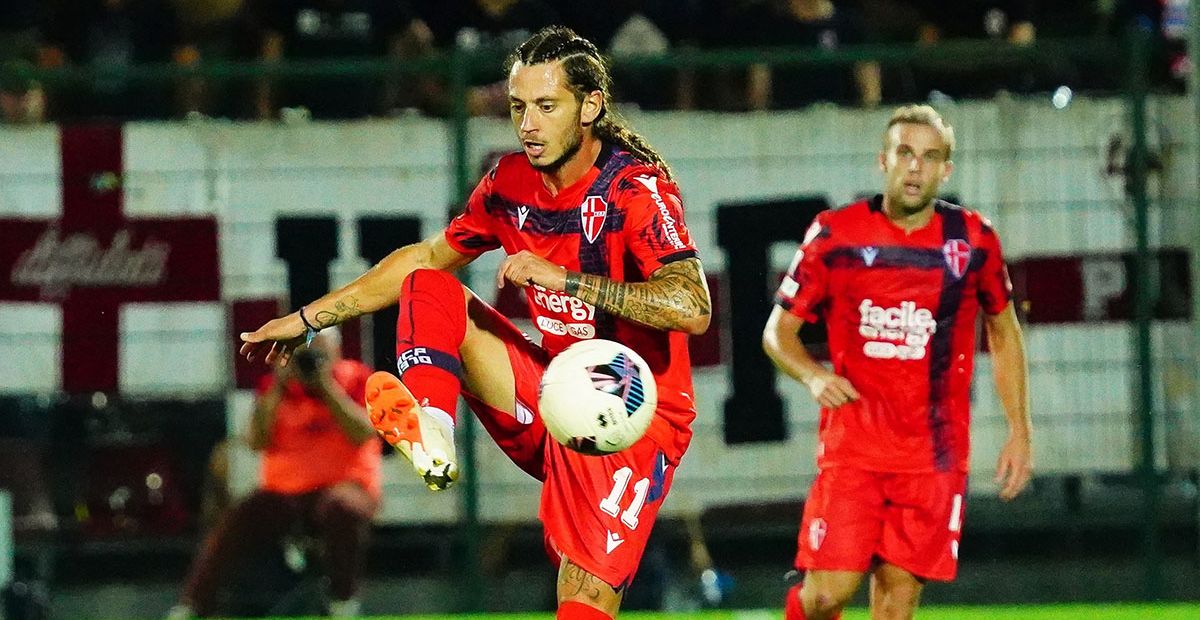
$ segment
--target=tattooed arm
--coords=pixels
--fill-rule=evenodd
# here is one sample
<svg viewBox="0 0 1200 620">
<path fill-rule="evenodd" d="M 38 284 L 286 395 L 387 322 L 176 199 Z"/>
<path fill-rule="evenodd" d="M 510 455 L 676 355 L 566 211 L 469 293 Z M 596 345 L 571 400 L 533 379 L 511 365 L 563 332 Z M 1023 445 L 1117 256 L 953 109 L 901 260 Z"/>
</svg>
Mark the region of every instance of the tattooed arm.
<svg viewBox="0 0 1200 620">
<path fill-rule="evenodd" d="M 313 327 L 320 329 L 332 326 L 396 303 L 403 279 L 414 270 L 424 268 L 452 271 L 470 262 L 475 257 L 458 253 L 446 240 L 441 231 L 428 239 L 397 249 L 369 270 L 348 284 L 313 301 L 304 307 L 304 317 Z M 263 353 L 266 363 L 280 362 L 285 365 L 296 348 L 304 342 L 305 325 L 298 311 L 266 323 L 256 331 L 242 334 L 241 353 L 252 360 Z"/>
<path fill-rule="evenodd" d="M 646 282 L 620 282 L 601 276 L 571 272 L 566 273 L 565 289 L 566 293 L 617 316 L 658 329 L 680 331 L 695 335 L 702 334 L 707 330 L 711 316 L 711 303 L 709 291 L 699 259 L 690 258 L 665 265 L 656 270 Z"/>
</svg>

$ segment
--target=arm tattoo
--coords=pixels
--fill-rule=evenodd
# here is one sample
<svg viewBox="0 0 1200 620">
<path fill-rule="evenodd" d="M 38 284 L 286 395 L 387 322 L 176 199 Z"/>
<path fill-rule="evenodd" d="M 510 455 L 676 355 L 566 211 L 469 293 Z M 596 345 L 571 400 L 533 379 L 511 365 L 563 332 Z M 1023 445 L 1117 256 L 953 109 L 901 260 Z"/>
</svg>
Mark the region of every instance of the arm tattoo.
<svg viewBox="0 0 1200 620">
<path fill-rule="evenodd" d="M 363 312 L 360 307 L 358 299 L 353 296 L 346 296 L 334 304 L 334 311 L 321 311 L 317 313 L 314 319 L 318 327 L 322 329 L 336 325 L 361 315 Z"/>
<path fill-rule="evenodd" d="M 621 282 L 593 274 L 568 273 L 564 292 L 614 315 L 648 326 L 665 330 L 678 330 L 687 320 L 710 315 L 711 301 L 699 260 L 691 258 L 666 265 L 656 270 L 646 282 Z"/>
</svg>

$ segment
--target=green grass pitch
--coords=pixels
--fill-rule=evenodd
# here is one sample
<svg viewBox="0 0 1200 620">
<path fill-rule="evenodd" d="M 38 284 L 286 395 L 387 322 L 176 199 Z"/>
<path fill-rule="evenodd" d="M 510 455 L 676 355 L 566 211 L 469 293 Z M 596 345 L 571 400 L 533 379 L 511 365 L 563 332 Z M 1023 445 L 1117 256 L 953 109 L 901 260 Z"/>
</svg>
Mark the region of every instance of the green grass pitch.
<svg viewBox="0 0 1200 620">
<path fill-rule="evenodd" d="M 916 615 L 917 620 L 1193 620 L 1200 619 L 1200 604 L 1165 604 L 1120 604 L 948 607 L 931 606 L 920 609 Z M 622 620 L 782 620 L 782 610 L 710 611 L 691 613 L 648 613 L 630 612 L 619 615 Z M 375 616 L 366 620 L 552 620 L 554 616 L 548 613 L 527 613 L 523 614 L 484 614 L 397 616 Z M 843 616 L 843 620 L 868 620 L 869 616 L 866 609 L 848 609 Z"/>
</svg>

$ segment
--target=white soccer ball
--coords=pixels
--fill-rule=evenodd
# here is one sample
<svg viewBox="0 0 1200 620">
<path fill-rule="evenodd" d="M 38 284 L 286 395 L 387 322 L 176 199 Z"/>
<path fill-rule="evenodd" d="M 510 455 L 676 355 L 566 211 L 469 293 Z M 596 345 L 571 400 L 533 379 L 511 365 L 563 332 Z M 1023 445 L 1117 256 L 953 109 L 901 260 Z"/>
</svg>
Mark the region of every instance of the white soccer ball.
<svg viewBox="0 0 1200 620">
<path fill-rule="evenodd" d="M 610 454 L 627 448 L 640 439 L 649 426 L 657 405 L 657 395 L 655 379 L 648 365 L 636 352 L 619 343 L 600 338 L 576 342 L 552 359 L 543 374 L 539 389 L 539 411 L 547 430 L 559 443 L 582 453 L 594 455 Z"/>
</svg>

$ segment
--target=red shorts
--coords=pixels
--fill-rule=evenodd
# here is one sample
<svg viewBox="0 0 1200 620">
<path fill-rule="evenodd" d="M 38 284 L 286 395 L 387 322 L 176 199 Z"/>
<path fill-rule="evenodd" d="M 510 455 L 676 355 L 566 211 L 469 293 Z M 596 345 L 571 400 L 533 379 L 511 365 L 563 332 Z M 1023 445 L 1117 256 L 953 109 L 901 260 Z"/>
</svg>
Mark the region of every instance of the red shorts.
<svg viewBox="0 0 1200 620">
<path fill-rule="evenodd" d="M 539 513 L 551 559 L 557 566 L 561 555 L 614 587 L 627 586 L 635 574 L 660 507 L 670 487 L 674 471 L 662 449 L 647 435 L 625 451 L 605 456 L 588 456 L 569 449 L 552 439 L 542 423 L 537 406 L 539 381 L 550 357 L 545 350 L 529 341 L 513 323 L 495 312 L 497 324 L 503 326 L 498 334 L 506 343 L 516 385 L 515 416 L 489 406 L 467 392 L 462 394 L 497 444 L 516 465 L 543 483 Z"/>
<path fill-rule="evenodd" d="M 961 472 L 900 473 L 874 472 L 845 467 L 832 467 L 820 471 L 805 503 L 798 540 L 796 567 L 802 570 L 828 570 L 866 572 L 877 558 L 927 580 L 950 581 L 956 576 L 959 546 L 964 513 L 966 474 Z"/>
</svg>

